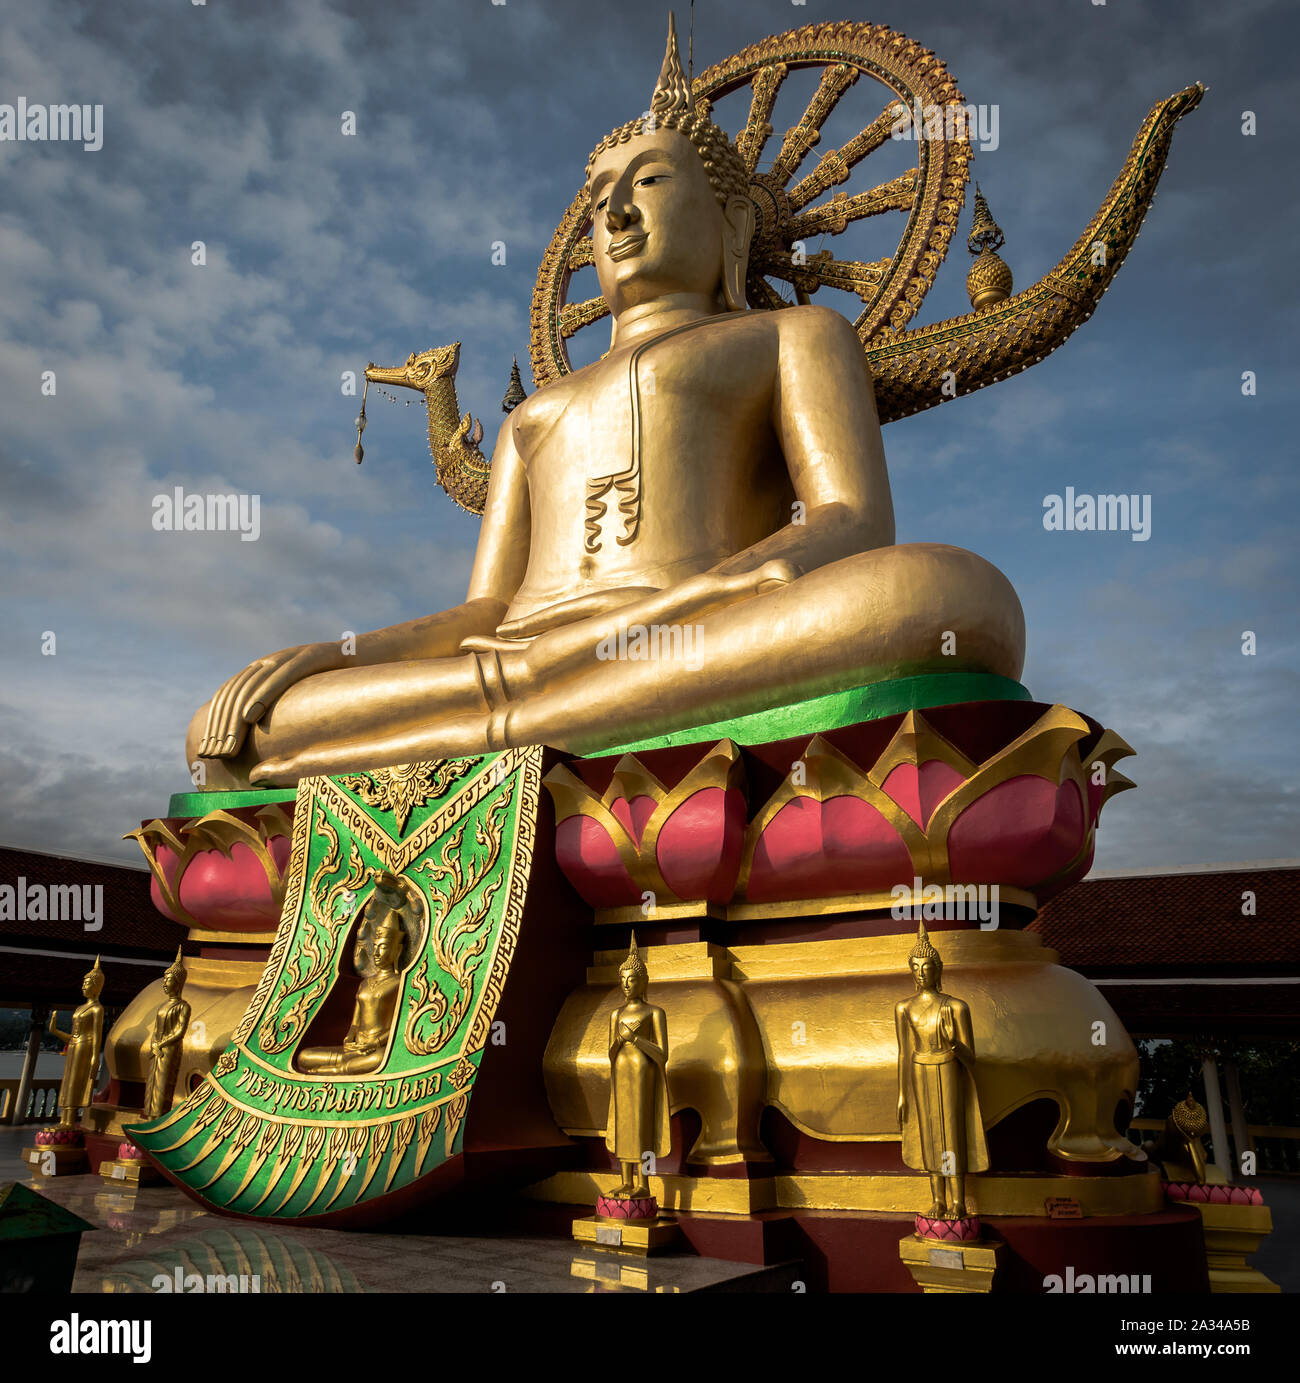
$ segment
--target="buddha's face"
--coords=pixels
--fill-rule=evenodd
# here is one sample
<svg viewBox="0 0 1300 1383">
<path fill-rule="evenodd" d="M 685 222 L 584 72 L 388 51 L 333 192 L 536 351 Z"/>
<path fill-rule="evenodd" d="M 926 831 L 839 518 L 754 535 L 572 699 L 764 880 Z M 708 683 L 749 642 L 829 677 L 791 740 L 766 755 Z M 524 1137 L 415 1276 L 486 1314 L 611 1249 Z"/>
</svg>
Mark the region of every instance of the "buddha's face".
<svg viewBox="0 0 1300 1383">
<path fill-rule="evenodd" d="M 82 992 L 85 998 L 92 1001 L 97 998 L 102 989 L 103 981 L 101 977 L 92 972 L 83 979 Z"/>
<path fill-rule="evenodd" d="M 644 977 L 639 969 L 620 970 L 620 983 L 625 997 L 629 1000 L 640 999 L 644 997 L 646 986 Z"/>
<path fill-rule="evenodd" d="M 918 989 L 932 990 L 938 988 L 941 972 L 940 963 L 932 958 L 913 958 L 910 963 L 913 975 Z"/>
<path fill-rule="evenodd" d="M 664 129 L 634 137 L 605 151 L 593 166 L 589 184 L 592 205 L 594 257 L 602 292 L 614 313 L 671 293 L 716 294 L 722 281 L 724 235 L 728 225 L 701 159 L 688 139 L 676 131 Z"/>
<path fill-rule="evenodd" d="M 386 919 L 377 928 L 373 943 L 372 953 L 376 967 L 382 970 L 392 970 L 396 968 L 402 949 L 403 936 L 400 926 L 396 921 L 394 915 L 390 913 Z"/>
</svg>

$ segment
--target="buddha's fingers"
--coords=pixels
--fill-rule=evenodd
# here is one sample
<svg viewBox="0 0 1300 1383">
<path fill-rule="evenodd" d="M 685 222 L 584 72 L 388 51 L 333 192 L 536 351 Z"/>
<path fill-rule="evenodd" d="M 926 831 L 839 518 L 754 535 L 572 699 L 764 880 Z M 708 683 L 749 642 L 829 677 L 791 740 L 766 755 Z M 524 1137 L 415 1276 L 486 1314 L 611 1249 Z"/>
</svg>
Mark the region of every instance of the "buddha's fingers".
<svg viewBox="0 0 1300 1383">
<path fill-rule="evenodd" d="M 337 669 L 341 664 L 343 656 L 335 644 L 311 644 L 294 651 L 292 655 L 279 665 L 264 666 L 259 670 L 263 675 L 252 685 L 243 689 L 237 705 L 233 709 L 241 727 L 257 722 L 288 688 L 319 672 Z"/>
<path fill-rule="evenodd" d="M 248 677 L 250 669 L 246 668 L 222 684 L 212 699 L 209 708 L 205 735 L 200 747 L 200 753 L 210 758 L 221 754 L 223 742 L 226 736 L 224 714 L 224 708 L 228 705 L 231 694 L 235 685 Z"/>
<path fill-rule="evenodd" d="M 214 728 L 213 742 L 208 754 L 213 757 L 230 757 L 238 752 L 247 729 L 236 713 L 241 693 L 250 684 L 262 675 L 262 660 L 258 661 L 230 681 L 220 694 L 220 703 L 217 711 L 218 719 Z"/>
</svg>

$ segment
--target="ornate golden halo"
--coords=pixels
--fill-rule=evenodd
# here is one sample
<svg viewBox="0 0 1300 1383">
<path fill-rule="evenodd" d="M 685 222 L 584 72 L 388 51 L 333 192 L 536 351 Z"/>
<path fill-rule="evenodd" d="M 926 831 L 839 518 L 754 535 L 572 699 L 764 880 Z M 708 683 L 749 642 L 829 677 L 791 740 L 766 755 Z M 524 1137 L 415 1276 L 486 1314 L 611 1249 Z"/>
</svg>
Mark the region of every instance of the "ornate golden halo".
<svg viewBox="0 0 1300 1383">
<path fill-rule="evenodd" d="M 822 202 L 815 200 L 850 178 L 856 165 L 889 139 L 901 116 L 965 106 L 965 101 L 942 61 L 920 44 L 884 26 L 852 21 L 807 25 L 758 42 L 702 72 L 691 84 L 695 102 L 709 105 L 747 85 L 752 90 L 748 119 L 735 141 L 751 177 L 749 193 L 758 214 L 746 288 L 752 307 L 775 309 L 791 305 L 768 280 L 775 279 L 792 288 L 798 303 L 823 286 L 858 295 L 863 305 L 854 325 L 864 344 L 885 341 L 902 331 L 920 306 L 947 251 L 964 202 L 971 145 L 960 123 L 942 139 L 914 139 L 917 167 L 853 196 L 841 190 Z M 570 303 L 567 295 L 573 272 L 594 262 L 588 197 L 580 189 L 557 228 L 540 265 L 532 302 L 530 355 L 538 388 L 572 371 L 566 342 L 580 330 L 609 314 L 603 296 Z M 893 257 L 872 263 L 835 259 L 828 249 L 815 255 L 797 254 L 796 246 L 814 236 L 841 234 L 852 222 L 891 211 L 907 211 L 908 219 Z M 895 97 L 845 145 L 828 152 L 799 180 L 795 177 L 820 136 L 821 125 L 863 73 L 887 87 Z M 772 131 L 770 119 L 780 87 L 791 69 L 821 67 L 821 82 L 797 123 L 788 130 L 769 168 L 755 171 Z"/>
</svg>

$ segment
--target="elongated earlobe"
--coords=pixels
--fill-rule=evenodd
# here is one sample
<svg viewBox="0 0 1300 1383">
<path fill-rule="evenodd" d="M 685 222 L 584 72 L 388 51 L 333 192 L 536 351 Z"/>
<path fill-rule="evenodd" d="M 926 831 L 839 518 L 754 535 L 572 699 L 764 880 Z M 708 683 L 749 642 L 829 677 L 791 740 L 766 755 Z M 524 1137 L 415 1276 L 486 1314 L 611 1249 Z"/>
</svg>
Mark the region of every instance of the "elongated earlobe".
<svg viewBox="0 0 1300 1383">
<path fill-rule="evenodd" d="M 732 311 L 744 311 L 748 306 L 745 289 L 750 245 L 755 225 L 755 214 L 752 202 L 746 197 L 735 196 L 729 199 L 724 210 L 726 229 L 723 238 L 723 293 L 727 308 Z"/>
</svg>

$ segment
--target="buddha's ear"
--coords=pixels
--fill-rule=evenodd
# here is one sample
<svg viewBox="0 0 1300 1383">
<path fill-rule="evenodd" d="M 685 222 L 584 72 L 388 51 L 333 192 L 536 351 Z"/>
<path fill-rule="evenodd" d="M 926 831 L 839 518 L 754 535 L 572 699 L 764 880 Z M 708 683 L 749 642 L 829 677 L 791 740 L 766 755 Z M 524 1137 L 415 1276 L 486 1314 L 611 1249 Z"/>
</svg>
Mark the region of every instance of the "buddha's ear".
<svg viewBox="0 0 1300 1383">
<path fill-rule="evenodd" d="M 745 289 L 749 252 L 756 221 L 754 203 L 747 197 L 735 195 L 728 199 L 723 210 L 725 225 L 723 237 L 723 292 L 728 309 L 734 311 L 746 310 L 747 304 Z"/>
</svg>

